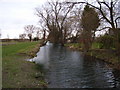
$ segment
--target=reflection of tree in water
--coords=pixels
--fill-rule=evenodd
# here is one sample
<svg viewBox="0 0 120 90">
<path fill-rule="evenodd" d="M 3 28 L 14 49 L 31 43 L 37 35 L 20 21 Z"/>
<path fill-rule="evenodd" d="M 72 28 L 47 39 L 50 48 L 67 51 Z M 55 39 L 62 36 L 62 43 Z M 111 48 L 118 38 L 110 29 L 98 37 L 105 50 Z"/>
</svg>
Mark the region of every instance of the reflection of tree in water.
<svg viewBox="0 0 120 90">
<path fill-rule="evenodd" d="M 114 80 L 114 87 L 119 87 L 120 89 L 120 86 L 117 85 L 120 85 L 120 71 L 118 70 L 113 70 Z"/>
</svg>

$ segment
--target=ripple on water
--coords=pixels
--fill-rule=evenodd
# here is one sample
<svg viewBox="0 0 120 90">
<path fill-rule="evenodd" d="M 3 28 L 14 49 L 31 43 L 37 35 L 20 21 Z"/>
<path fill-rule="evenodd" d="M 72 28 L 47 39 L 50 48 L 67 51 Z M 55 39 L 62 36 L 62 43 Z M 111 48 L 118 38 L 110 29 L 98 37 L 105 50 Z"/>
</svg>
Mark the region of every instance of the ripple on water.
<svg viewBox="0 0 120 90">
<path fill-rule="evenodd" d="M 106 66 L 106 63 L 103 62 L 98 60 L 89 60 L 89 58 L 84 58 L 82 54 L 81 56 L 81 52 L 77 51 L 73 51 L 59 45 L 53 45 L 50 43 L 49 43 L 45 46 L 41 47 L 39 52 L 37 53 L 37 57 L 32 59 L 33 60 L 38 63 L 43 64 L 47 67 L 47 71 L 45 77 L 47 82 L 50 82 L 48 86 L 48 87 L 57 88 L 103 88 L 116 87 L 120 87 L 120 76 L 117 76 L 117 78 L 115 74 L 114 74 L 112 69 Z"/>
</svg>

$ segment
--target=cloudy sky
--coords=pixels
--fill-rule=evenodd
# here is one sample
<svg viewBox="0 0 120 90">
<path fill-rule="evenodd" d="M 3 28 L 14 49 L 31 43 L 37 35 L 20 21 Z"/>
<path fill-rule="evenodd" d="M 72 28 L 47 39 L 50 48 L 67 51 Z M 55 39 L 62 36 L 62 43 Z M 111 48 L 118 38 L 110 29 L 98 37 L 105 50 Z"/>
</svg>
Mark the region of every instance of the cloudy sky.
<svg viewBox="0 0 120 90">
<path fill-rule="evenodd" d="M 35 15 L 35 9 L 36 7 L 40 7 L 47 1 L 51 1 L 49 0 L 0 0 L 0 33 L 2 34 L 1 38 L 19 38 L 19 34 L 25 33 L 24 32 L 24 26 L 27 25 L 33 25 L 38 26 L 39 17 L 38 19 L 37 15 Z M 69 1 L 73 1 L 71 2 L 75 1 L 73 2 L 78 1 L 83 1 L 81 0 L 66 0 Z M 61 1 L 65 1 L 63 0 L 58 0 Z M 92 0 L 87 0 L 90 1 Z M 52 0 L 54 1 L 56 0 Z"/>
<path fill-rule="evenodd" d="M 1 38 L 19 38 L 19 34 L 25 33 L 24 32 L 24 26 L 27 25 L 33 25 L 37 26 L 38 24 L 39 19 L 35 14 L 35 9 L 36 7 L 40 7 L 47 1 L 51 1 L 49 0 L 0 0 L 0 33 L 2 34 Z M 69 0 L 72 1 L 80 1 L 78 0 Z M 63 0 L 58 0 L 61 1 L 65 1 Z M 52 0 L 54 1 L 56 0 Z"/>
<path fill-rule="evenodd" d="M 1 38 L 18 38 L 20 33 L 24 33 L 24 26 L 27 25 L 36 25 L 34 26 L 38 25 L 39 18 L 38 20 L 38 18 L 35 14 L 35 8 L 38 7 L 39 7 L 47 1 L 48 0 L 0 0 L 0 31 L 2 34 Z"/>
</svg>

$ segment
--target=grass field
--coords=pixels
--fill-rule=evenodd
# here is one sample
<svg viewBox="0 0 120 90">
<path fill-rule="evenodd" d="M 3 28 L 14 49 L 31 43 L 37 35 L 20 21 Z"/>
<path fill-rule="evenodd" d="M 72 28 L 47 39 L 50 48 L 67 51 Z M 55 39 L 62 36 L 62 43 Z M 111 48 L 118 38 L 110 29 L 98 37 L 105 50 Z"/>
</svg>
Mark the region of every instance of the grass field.
<svg viewBox="0 0 120 90">
<path fill-rule="evenodd" d="M 36 51 L 39 49 L 40 43 L 41 42 L 15 42 L 14 44 L 10 44 L 2 46 L 2 71 L 3 69 L 2 74 L 2 87 L 5 88 L 38 88 L 46 86 L 46 84 L 44 80 L 44 77 L 42 67 L 39 65 L 37 65 L 31 62 L 26 61 L 26 59 L 30 58 L 31 55 L 34 56 Z M 35 78 L 38 77 L 39 74 L 39 78 Z"/>
</svg>

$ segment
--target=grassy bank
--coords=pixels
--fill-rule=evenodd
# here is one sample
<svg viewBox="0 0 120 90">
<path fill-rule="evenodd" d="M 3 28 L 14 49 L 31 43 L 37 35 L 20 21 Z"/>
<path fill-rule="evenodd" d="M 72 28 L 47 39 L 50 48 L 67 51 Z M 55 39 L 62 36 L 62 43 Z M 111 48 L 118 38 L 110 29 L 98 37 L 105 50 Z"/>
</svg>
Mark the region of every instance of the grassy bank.
<svg viewBox="0 0 120 90">
<path fill-rule="evenodd" d="M 118 55 L 117 57 L 114 50 L 102 49 L 100 49 L 100 44 L 98 43 L 93 43 L 92 45 L 92 49 L 91 49 L 85 54 L 96 58 L 97 58 L 106 62 L 110 64 L 108 65 L 116 69 L 120 70 L 120 63 Z M 78 43 L 68 43 L 70 44 L 66 44 L 65 46 L 70 48 L 74 50 L 78 50 L 82 51 L 82 47 L 81 49 L 82 45 Z"/>
<path fill-rule="evenodd" d="M 10 45 L 10 41 L 9 44 L 4 44 L 2 47 L 2 87 L 5 88 L 36 88 L 45 87 L 46 85 L 45 81 L 44 80 L 44 75 L 43 71 L 42 66 L 34 64 L 34 63 L 27 61 L 25 60 L 31 57 L 35 56 L 36 52 L 39 50 L 40 42 L 15 42 L 11 44 Z"/>
</svg>

